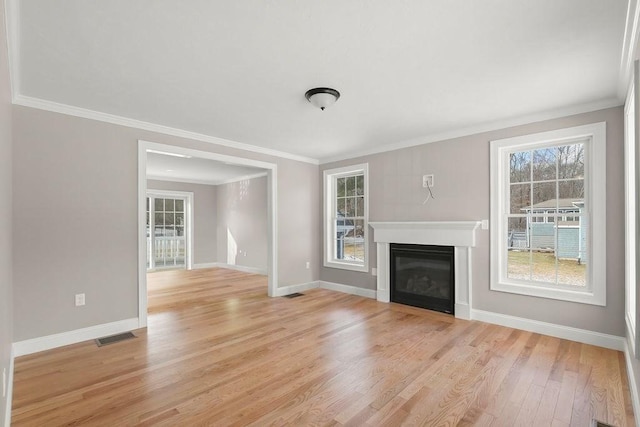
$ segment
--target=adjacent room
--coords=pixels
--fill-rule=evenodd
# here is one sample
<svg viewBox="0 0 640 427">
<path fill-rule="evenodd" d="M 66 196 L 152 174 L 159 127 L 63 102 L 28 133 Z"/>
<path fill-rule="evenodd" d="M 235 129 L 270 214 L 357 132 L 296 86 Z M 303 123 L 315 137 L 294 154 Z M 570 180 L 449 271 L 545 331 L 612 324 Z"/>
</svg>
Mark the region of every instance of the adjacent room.
<svg viewBox="0 0 640 427">
<path fill-rule="evenodd" d="M 391 1 L 279 1 L 209 2 L 0 0 L 0 299 L 0 424 L 6 426 L 119 425 L 285 425 L 380 426 L 423 425 L 640 426 L 639 262 L 640 258 L 640 3 L 636 0 Z"/>
</svg>

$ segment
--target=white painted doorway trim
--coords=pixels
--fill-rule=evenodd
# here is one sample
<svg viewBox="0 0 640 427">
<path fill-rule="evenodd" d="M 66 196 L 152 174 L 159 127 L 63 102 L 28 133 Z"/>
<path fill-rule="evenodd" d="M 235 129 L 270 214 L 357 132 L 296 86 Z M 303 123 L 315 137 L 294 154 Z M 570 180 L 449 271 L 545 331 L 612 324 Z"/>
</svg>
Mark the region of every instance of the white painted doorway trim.
<svg viewBox="0 0 640 427">
<path fill-rule="evenodd" d="M 169 197 L 173 197 L 177 199 L 184 199 L 185 201 L 186 230 L 185 234 L 186 238 L 186 247 L 185 268 L 190 271 L 193 267 L 194 247 L 193 227 L 194 213 L 194 192 L 159 190 L 147 189 L 146 193 L 146 197 L 152 196 Z M 146 217 L 145 219 L 145 227 L 146 225 Z"/>
<path fill-rule="evenodd" d="M 147 299 L 146 256 L 146 207 L 147 179 L 146 175 L 147 159 L 147 149 L 188 156 L 220 161 L 238 165 L 261 168 L 267 170 L 267 237 L 268 247 L 267 254 L 268 287 L 267 292 L 270 297 L 276 296 L 276 290 L 278 274 L 277 267 L 277 170 L 276 164 L 210 152 L 190 149 L 182 147 L 151 142 L 138 139 L 138 274 L 138 319 L 140 328 L 147 326 L 147 309 L 148 303 Z"/>
</svg>

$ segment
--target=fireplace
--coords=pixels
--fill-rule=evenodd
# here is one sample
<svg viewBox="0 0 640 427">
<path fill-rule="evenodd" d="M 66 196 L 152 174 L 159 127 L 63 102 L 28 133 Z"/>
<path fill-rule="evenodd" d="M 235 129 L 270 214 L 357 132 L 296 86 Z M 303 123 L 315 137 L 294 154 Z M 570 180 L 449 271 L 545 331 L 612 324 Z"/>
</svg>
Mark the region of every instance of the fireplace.
<svg viewBox="0 0 640 427">
<path fill-rule="evenodd" d="M 420 245 L 437 245 L 454 247 L 455 288 L 454 297 L 455 317 L 470 320 L 471 316 L 473 250 L 476 246 L 476 236 L 482 225 L 481 221 L 410 221 L 406 222 L 368 222 L 374 230 L 374 239 L 376 243 L 377 261 L 377 278 L 376 299 L 381 302 L 391 302 L 390 258 L 390 247 L 391 243 Z"/>
<path fill-rule="evenodd" d="M 391 243 L 390 248 L 390 269 L 391 301 L 447 313 L 454 314 L 455 284 L 454 246 L 444 246 L 408 244 L 401 244 Z"/>
</svg>

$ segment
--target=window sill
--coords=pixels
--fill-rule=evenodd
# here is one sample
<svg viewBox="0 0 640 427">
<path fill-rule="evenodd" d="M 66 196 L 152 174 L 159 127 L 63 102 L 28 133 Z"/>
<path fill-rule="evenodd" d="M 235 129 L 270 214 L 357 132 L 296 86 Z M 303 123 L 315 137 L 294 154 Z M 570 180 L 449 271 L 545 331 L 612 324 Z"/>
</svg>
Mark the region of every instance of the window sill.
<svg viewBox="0 0 640 427">
<path fill-rule="evenodd" d="M 363 264 L 365 265 L 347 263 L 347 262 L 325 261 L 324 263 L 324 267 L 340 269 L 361 272 L 368 272 L 368 263 Z"/>
<path fill-rule="evenodd" d="M 606 295 L 597 295 L 593 291 L 585 290 L 584 291 L 565 289 L 554 289 L 547 287 L 507 282 L 492 282 L 490 289 L 493 291 L 497 291 L 517 294 L 536 297 L 552 299 L 601 306 L 606 306 Z"/>
</svg>

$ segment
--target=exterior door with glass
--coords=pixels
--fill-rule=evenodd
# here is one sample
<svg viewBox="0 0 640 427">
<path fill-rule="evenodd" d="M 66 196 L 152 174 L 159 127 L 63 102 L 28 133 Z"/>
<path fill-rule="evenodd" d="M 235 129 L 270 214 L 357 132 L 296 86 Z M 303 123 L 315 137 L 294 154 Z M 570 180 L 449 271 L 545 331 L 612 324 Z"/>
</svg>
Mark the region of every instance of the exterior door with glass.
<svg viewBox="0 0 640 427">
<path fill-rule="evenodd" d="M 147 211 L 146 215 L 147 245 L 147 266 L 148 270 L 161 269 L 185 269 L 188 265 L 188 229 L 190 225 L 188 219 L 189 199 L 188 195 L 181 196 L 175 193 L 170 194 L 164 193 L 148 192 L 146 202 Z"/>
</svg>

